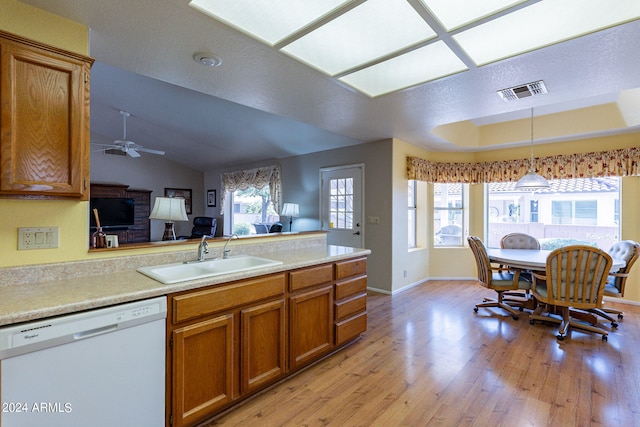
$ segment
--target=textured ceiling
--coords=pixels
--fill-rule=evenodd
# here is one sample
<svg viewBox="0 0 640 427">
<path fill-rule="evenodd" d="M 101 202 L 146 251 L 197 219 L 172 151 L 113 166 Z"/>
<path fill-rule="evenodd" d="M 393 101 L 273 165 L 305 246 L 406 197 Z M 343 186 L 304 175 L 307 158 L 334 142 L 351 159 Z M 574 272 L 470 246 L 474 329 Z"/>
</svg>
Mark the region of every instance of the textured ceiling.
<svg viewBox="0 0 640 427">
<path fill-rule="evenodd" d="M 571 121 L 589 120 L 590 106 L 600 106 L 614 112 L 616 126 L 603 128 L 575 126 L 573 131 L 544 136 L 546 141 L 638 130 L 639 91 L 629 90 L 640 87 L 640 21 L 636 21 L 467 71 L 395 93 L 372 99 L 190 8 L 187 0 L 90 0 L 24 0 L 23 2 L 86 25 L 91 28 L 90 53 L 97 61 L 92 71 L 92 141 L 103 142 L 122 137 L 122 122 L 119 109 L 132 113 L 127 122 L 127 138 L 149 148 L 165 150 L 168 158 L 200 170 L 307 153 L 393 137 L 433 151 L 479 150 L 528 143 L 527 133 L 505 140 L 479 139 L 476 143 L 456 143 L 456 126 L 485 127 L 516 120 L 524 123 L 534 106 L 536 117 L 572 111 Z M 550 93 L 511 102 L 504 102 L 495 91 L 543 79 Z M 219 67 L 207 68 L 193 61 L 192 54 L 204 51 L 213 52 L 223 60 Z"/>
</svg>

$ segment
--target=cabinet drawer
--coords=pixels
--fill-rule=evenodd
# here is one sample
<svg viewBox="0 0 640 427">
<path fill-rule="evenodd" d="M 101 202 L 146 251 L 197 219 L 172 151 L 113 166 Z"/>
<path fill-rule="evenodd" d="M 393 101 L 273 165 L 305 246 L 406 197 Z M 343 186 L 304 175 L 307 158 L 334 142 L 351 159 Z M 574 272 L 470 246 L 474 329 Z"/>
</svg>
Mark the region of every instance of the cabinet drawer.
<svg viewBox="0 0 640 427">
<path fill-rule="evenodd" d="M 360 259 L 355 259 L 338 262 L 335 264 L 336 268 L 336 280 L 348 277 L 357 275 L 366 274 L 366 258 L 358 258 Z"/>
<path fill-rule="evenodd" d="M 340 345 L 356 337 L 366 331 L 367 323 L 367 313 L 364 312 L 341 322 L 336 323 L 336 331 L 335 335 L 336 339 L 336 345 Z"/>
<path fill-rule="evenodd" d="M 321 284 L 332 282 L 332 265 L 328 264 L 322 266 L 307 268 L 300 270 L 290 272 L 290 291 L 292 292 L 301 289 Z"/>
<path fill-rule="evenodd" d="M 355 296 L 351 298 L 335 303 L 335 313 L 336 321 L 340 321 L 345 319 L 355 314 L 366 310 L 366 294 L 363 294 Z"/>
<path fill-rule="evenodd" d="M 336 290 L 335 299 L 338 300 L 352 296 L 366 291 L 367 276 L 364 276 L 349 280 L 340 283 L 336 283 Z"/>
<path fill-rule="evenodd" d="M 283 295 L 285 288 L 285 273 L 243 281 L 232 284 L 172 297 L 173 323 L 179 323 L 194 318 L 233 308 L 271 297 Z"/>
</svg>

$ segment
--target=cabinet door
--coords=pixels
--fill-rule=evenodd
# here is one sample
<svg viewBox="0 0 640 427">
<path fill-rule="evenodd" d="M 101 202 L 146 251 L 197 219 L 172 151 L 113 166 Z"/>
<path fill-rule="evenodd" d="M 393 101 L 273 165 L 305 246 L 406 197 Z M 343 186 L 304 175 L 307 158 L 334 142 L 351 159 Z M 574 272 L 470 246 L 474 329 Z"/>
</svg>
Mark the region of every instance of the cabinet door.
<svg viewBox="0 0 640 427">
<path fill-rule="evenodd" d="M 172 397 L 173 426 L 192 425 L 196 422 L 203 419 L 231 401 L 233 397 L 233 384 L 235 372 L 233 363 L 234 353 L 233 349 L 234 317 L 232 313 L 179 329 L 173 330 L 172 367 L 173 372 Z"/>
<path fill-rule="evenodd" d="M 285 307 L 285 301 L 281 299 L 245 309 L 240 311 L 241 333 L 241 393 L 245 394 L 262 387 L 285 373 L 286 348 Z"/>
<path fill-rule="evenodd" d="M 333 341 L 333 285 L 329 285 L 318 289 L 297 293 L 290 297 L 290 361 L 292 369 L 296 369 L 316 359 L 331 350 Z"/>
<path fill-rule="evenodd" d="M 89 155 L 88 131 L 89 127 L 89 66 L 79 59 L 33 47 L 0 39 L 2 52 L 0 60 L 0 98 L 1 104 L 0 143 L 1 157 L 0 192 L 4 194 L 65 196 L 88 199 Z"/>
</svg>

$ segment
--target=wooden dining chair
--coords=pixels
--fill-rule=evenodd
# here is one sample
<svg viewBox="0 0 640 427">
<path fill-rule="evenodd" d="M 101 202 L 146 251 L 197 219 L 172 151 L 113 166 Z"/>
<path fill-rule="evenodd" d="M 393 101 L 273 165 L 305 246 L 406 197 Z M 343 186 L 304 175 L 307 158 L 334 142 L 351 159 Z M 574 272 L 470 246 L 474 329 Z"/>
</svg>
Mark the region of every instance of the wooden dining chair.
<svg viewBox="0 0 640 427">
<path fill-rule="evenodd" d="M 498 307 L 503 309 L 510 313 L 516 321 L 519 317 L 519 312 L 512 306 L 523 307 L 527 301 L 526 295 L 522 292 L 522 301 L 513 300 L 503 301 L 503 296 L 506 291 L 527 290 L 532 286 L 530 282 L 521 278 L 519 269 L 512 269 L 498 268 L 491 265 L 484 245 L 481 239 L 475 236 L 469 236 L 467 240 L 476 261 L 477 267 L 478 280 L 482 286 L 495 291 L 498 295 L 498 299 L 484 298 L 482 303 L 476 304 L 474 310 L 477 314 L 479 307 Z"/>
<path fill-rule="evenodd" d="M 503 249 L 525 249 L 540 250 L 541 246 L 538 239 L 525 233 L 515 232 L 514 233 L 510 233 L 502 237 L 500 241 L 500 247 Z M 532 281 L 531 271 L 526 270 L 521 272 L 521 276 L 528 281 Z M 535 299 L 529 299 L 529 305 L 525 308 L 535 309 L 536 305 Z M 513 293 L 507 292 L 504 296 L 509 297 L 513 296 Z M 516 293 L 515 297 L 519 297 Z M 500 267 L 504 267 L 501 264 Z"/>
<path fill-rule="evenodd" d="M 608 252 L 613 258 L 625 260 L 626 265 L 618 271 L 610 273 L 604 289 L 604 296 L 608 296 L 618 298 L 624 297 L 626 283 L 630 270 L 640 255 L 640 244 L 632 240 L 627 240 L 616 243 L 612 246 Z M 603 305 L 589 311 L 604 318 L 611 322 L 611 327 L 618 327 L 617 323 L 612 315 L 617 315 L 618 320 L 623 320 L 623 315 L 622 311 L 610 308 L 606 308 L 603 302 Z"/>
<path fill-rule="evenodd" d="M 557 338 L 562 341 L 567 334 L 569 326 L 601 334 L 604 341 L 608 340 L 608 332 L 596 326 L 575 320 L 571 315 L 571 309 L 586 310 L 593 309 L 601 305 L 604 289 L 612 263 L 612 258 L 604 251 L 594 247 L 582 245 L 573 245 L 560 248 L 551 252 L 547 258 L 545 274 L 534 272 L 531 292 L 540 304 L 530 316 L 530 323 L 534 324 L 536 320 L 549 321 L 560 323 Z M 560 313 L 559 319 L 551 312 Z"/>
<path fill-rule="evenodd" d="M 502 249 L 541 249 L 540 242 L 536 238 L 527 234 L 517 232 L 508 234 L 502 237 L 500 241 L 500 245 Z"/>
</svg>

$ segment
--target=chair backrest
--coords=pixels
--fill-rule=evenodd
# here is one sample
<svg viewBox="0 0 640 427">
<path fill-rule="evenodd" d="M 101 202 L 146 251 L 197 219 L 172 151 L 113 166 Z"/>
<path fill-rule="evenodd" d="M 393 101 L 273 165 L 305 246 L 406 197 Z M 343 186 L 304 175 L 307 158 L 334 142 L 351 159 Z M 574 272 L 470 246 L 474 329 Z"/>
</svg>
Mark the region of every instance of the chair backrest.
<svg viewBox="0 0 640 427">
<path fill-rule="evenodd" d="M 193 221 L 194 226 L 193 226 L 190 238 L 200 238 L 203 236 L 214 236 L 216 231 L 217 226 L 217 222 L 215 218 L 209 217 L 195 217 Z"/>
<path fill-rule="evenodd" d="M 605 251 L 591 246 L 581 245 L 571 245 L 554 250 L 549 255 L 546 262 L 546 285 L 549 303 L 553 305 L 578 308 L 579 309 L 594 308 L 600 304 L 609 272 L 612 264 L 612 258 Z"/>
<path fill-rule="evenodd" d="M 483 285 L 488 287 L 490 285 L 492 276 L 491 265 L 484 245 L 481 239 L 475 236 L 469 236 L 467 239 L 469 246 L 473 253 L 477 266 L 477 271 L 478 279 Z"/>
<path fill-rule="evenodd" d="M 266 224 L 262 224 L 254 223 L 253 225 L 256 231 L 256 234 L 264 234 L 268 233 L 268 225 Z"/>
<path fill-rule="evenodd" d="M 502 237 L 500 244 L 501 248 L 506 249 L 540 249 L 540 243 L 535 237 L 528 235 L 524 233 L 511 233 Z"/>
<path fill-rule="evenodd" d="M 276 233 L 281 232 L 283 227 L 282 223 L 278 222 L 272 224 L 269 230 L 269 233 Z"/>
<path fill-rule="evenodd" d="M 624 267 L 615 273 L 623 273 L 619 276 L 612 276 L 612 283 L 618 290 L 621 295 L 619 296 L 624 296 L 624 292 L 627 276 L 626 276 L 630 271 L 632 267 L 640 255 L 640 244 L 632 240 L 627 240 L 616 243 L 612 246 L 608 252 L 613 258 L 624 260 L 626 263 Z"/>
</svg>

